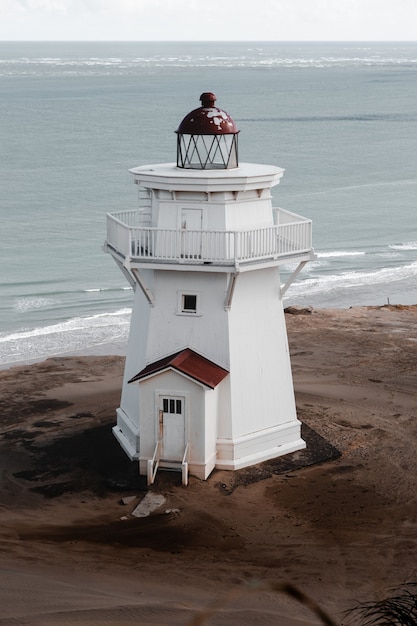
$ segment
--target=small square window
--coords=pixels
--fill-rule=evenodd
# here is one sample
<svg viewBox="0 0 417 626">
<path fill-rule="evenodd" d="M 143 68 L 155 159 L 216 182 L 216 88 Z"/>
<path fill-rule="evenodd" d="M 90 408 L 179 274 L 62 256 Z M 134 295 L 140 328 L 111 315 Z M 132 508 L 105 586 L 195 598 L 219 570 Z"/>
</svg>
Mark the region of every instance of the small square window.
<svg viewBox="0 0 417 626">
<path fill-rule="evenodd" d="M 181 291 L 183 290 L 177 292 L 177 315 L 193 316 L 197 316 L 197 317 L 202 315 L 202 296 L 201 292 L 197 291 Z"/>
<path fill-rule="evenodd" d="M 182 299 L 182 311 L 191 313 L 193 312 L 197 312 L 197 295 L 193 294 L 183 294 Z"/>
</svg>

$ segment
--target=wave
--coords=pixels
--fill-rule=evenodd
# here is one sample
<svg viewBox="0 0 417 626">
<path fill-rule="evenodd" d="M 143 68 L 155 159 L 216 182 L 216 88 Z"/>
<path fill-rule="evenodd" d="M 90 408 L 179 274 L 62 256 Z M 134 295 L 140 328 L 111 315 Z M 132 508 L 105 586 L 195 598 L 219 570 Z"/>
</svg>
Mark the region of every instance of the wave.
<svg viewBox="0 0 417 626">
<path fill-rule="evenodd" d="M 38 327 L 33 329 L 20 331 L 6 335 L 0 337 L 0 344 L 12 340 L 25 339 L 38 336 L 43 336 L 61 333 L 77 331 L 94 327 L 94 328 L 110 326 L 114 325 L 116 318 L 118 321 L 125 316 L 130 316 L 131 309 L 123 309 L 110 313 L 102 313 L 84 317 L 75 317 L 66 321 L 42 327 Z"/>
<path fill-rule="evenodd" d="M 413 242 L 409 242 L 405 243 L 393 244 L 389 245 L 389 248 L 393 250 L 402 250 L 406 251 L 411 250 L 417 250 L 417 241 Z"/>
<path fill-rule="evenodd" d="M 57 299 L 52 297 L 36 296 L 31 296 L 27 297 L 21 297 L 17 298 L 13 305 L 13 310 L 14 310 L 20 313 L 25 313 L 29 312 L 43 308 L 52 306 L 58 303 L 60 301 Z"/>
<path fill-rule="evenodd" d="M 366 254 L 366 252 L 364 251 L 330 251 L 328 252 L 317 252 L 316 254 L 319 259 L 322 258 L 329 258 L 353 256 L 361 256 Z"/>
<path fill-rule="evenodd" d="M 46 71 L 50 74 L 83 75 L 98 74 L 129 75 L 136 74 L 142 70 L 150 70 L 158 68 L 187 68 L 200 67 L 233 69 L 264 69 L 268 70 L 279 69 L 350 67 L 417 67 L 417 59 L 411 50 L 407 56 L 393 56 L 388 53 L 370 54 L 365 49 L 363 54 L 355 55 L 320 55 L 290 56 L 279 51 L 275 52 L 260 48 L 233 54 L 219 54 L 218 51 L 211 53 L 199 53 L 193 49 L 193 53 L 155 54 L 148 54 L 133 56 L 75 56 L 24 56 L 0 60 L 0 76 L 27 75 L 43 75 Z"/>
<path fill-rule="evenodd" d="M 79 305 L 79 302 L 69 303 L 68 298 L 78 294 L 95 293 L 115 294 L 127 291 L 133 291 L 129 285 L 125 287 L 98 287 L 74 290 L 44 292 L 24 295 L 17 297 L 14 301 L 12 305 L 13 310 L 19 313 L 27 313 L 41 309 L 62 306 L 66 308 L 71 308 Z M 31 287 L 39 283 L 30 283 Z M 16 283 L 15 286 L 21 286 L 21 284 Z"/>
<path fill-rule="evenodd" d="M 86 352 L 102 345 L 126 342 L 129 331 L 131 308 L 125 308 L 112 312 L 103 313 L 82 317 L 75 317 L 59 323 L 38 327 L 28 330 L 22 330 L 0 336 L 1 352 L 1 364 L 7 364 L 45 358 L 55 355 L 80 351 Z"/>
<path fill-rule="evenodd" d="M 132 288 L 129 286 L 125 286 L 127 287 L 123 287 L 117 288 L 108 287 L 102 288 L 104 287 L 91 288 L 87 288 L 82 291 L 86 293 L 103 292 L 109 292 L 128 291 L 132 291 Z"/>
<path fill-rule="evenodd" d="M 346 250 L 316 251 L 317 261 L 312 263 L 307 267 L 314 266 L 322 266 L 325 259 L 340 259 L 352 257 L 361 257 L 366 256 L 372 259 L 372 257 L 382 258 L 387 258 L 391 259 L 401 257 L 400 251 L 410 251 L 417 250 L 417 242 L 407 242 L 409 243 L 393 244 L 389 244 L 386 248 L 363 250 Z"/>
<path fill-rule="evenodd" d="M 417 261 L 410 264 L 388 268 L 384 268 L 374 271 L 348 271 L 337 274 L 325 275 L 321 275 L 317 277 L 309 277 L 294 283 L 290 288 L 292 296 L 298 293 L 303 293 L 303 295 L 325 294 L 334 290 L 348 290 L 365 286 L 379 285 L 383 284 L 386 285 L 401 281 L 405 281 L 417 278 Z"/>
</svg>

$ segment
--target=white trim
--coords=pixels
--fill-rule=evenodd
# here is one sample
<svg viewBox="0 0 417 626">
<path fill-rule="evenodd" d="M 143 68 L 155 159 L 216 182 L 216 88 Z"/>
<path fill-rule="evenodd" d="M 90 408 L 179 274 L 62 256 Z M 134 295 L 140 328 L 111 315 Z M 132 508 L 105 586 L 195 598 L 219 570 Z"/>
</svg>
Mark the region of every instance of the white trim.
<svg viewBox="0 0 417 626">
<path fill-rule="evenodd" d="M 208 193 L 218 191 L 242 191 L 265 188 L 269 189 L 278 184 L 284 173 L 284 169 L 271 165 L 247 163 L 240 163 L 239 167 L 221 170 L 202 170 L 184 169 L 177 167 L 176 163 L 160 163 L 135 167 L 129 170 L 133 174 L 140 185 L 154 189 L 189 191 L 198 191 Z"/>
<path fill-rule="evenodd" d="M 172 372 L 179 375 L 206 390 L 214 390 L 211 386 L 207 385 L 200 381 L 187 374 L 176 369 L 171 365 L 167 365 L 164 369 L 149 373 L 148 375 L 142 377 L 138 380 L 134 381 L 133 384 L 139 384 L 163 373 Z"/>
</svg>

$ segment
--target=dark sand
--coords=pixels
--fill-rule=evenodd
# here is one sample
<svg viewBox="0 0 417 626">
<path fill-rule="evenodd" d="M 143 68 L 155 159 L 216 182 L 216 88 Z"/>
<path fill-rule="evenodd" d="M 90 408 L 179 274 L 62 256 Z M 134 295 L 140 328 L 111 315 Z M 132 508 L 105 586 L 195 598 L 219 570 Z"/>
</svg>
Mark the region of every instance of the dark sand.
<svg viewBox="0 0 417 626">
<path fill-rule="evenodd" d="M 291 583 L 318 602 L 340 624 L 345 610 L 360 600 L 381 598 L 390 587 L 417 580 L 417 452 L 417 306 L 397 307 L 384 306 L 336 310 L 315 310 L 310 314 L 287 314 L 287 321 L 299 418 L 303 421 L 309 450 L 238 472 L 215 471 L 205 483 L 191 477 L 188 488 L 181 486 L 179 474 L 160 472 L 152 489 L 166 496 L 166 504 L 146 519 L 133 518 L 130 513 L 146 492 L 146 486 L 111 435 L 120 394 L 123 366 L 122 357 L 51 358 L 44 362 L 0 372 L 1 543 L 0 625 L 105 625 L 186 624 L 204 607 L 214 603 L 220 609 L 208 623 L 221 625 L 318 624 L 320 618 L 289 596 L 260 589 L 250 593 L 248 588 L 274 581 Z M 236 587 L 238 595 L 222 607 L 219 599 Z M 121 504 L 121 497 L 136 496 L 130 504 Z"/>
</svg>

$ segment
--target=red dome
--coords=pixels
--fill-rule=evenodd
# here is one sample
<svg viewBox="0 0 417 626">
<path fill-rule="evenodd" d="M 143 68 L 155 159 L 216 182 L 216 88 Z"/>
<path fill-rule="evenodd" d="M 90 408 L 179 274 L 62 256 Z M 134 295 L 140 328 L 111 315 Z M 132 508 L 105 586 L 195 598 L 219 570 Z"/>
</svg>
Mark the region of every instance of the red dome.
<svg viewBox="0 0 417 626">
<path fill-rule="evenodd" d="M 180 134 L 193 135 L 208 135 L 231 134 L 236 134 L 239 132 L 232 118 L 226 112 L 219 108 L 214 106 L 216 99 L 216 95 L 210 92 L 205 92 L 200 97 L 202 106 L 187 114 L 180 124 L 176 132 Z"/>
</svg>

